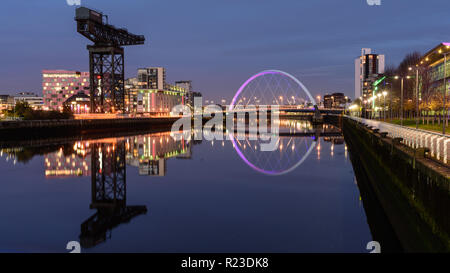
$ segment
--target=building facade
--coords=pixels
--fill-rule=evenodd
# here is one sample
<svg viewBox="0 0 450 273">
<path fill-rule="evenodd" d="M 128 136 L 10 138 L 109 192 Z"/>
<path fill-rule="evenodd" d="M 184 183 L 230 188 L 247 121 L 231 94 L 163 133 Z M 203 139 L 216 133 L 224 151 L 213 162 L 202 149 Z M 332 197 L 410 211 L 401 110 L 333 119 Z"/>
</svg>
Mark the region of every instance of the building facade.
<svg viewBox="0 0 450 273">
<path fill-rule="evenodd" d="M 44 103 L 44 110 L 63 110 L 63 104 L 67 99 L 81 91 L 82 91 L 89 96 L 90 91 L 89 72 L 85 72 L 62 70 L 42 70 L 42 88 Z"/>
<path fill-rule="evenodd" d="M 372 90 L 372 83 L 373 79 L 378 79 L 379 75 L 385 73 L 385 56 L 378 54 L 372 54 L 372 50 L 369 48 L 363 48 L 361 51 L 361 56 L 355 59 L 355 98 L 362 98 L 363 100 L 371 96 Z"/>
<path fill-rule="evenodd" d="M 166 90 L 148 89 L 141 89 L 130 89 L 127 91 L 128 103 L 127 108 L 130 113 L 146 114 L 162 116 L 167 115 L 171 112 L 172 108 L 177 105 L 184 104 L 185 92 L 181 91 Z"/>
<path fill-rule="evenodd" d="M 146 68 L 142 68 L 138 69 L 137 76 L 137 83 L 139 88 L 146 89 L 157 89 L 161 90 L 165 89 L 166 77 L 166 73 L 165 68 L 161 67 L 150 67 Z"/>
<path fill-rule="evenodd" d="M 439 94 L 443 94 L 444 88 L 444 78 L 446 83 L 446 95 L 448 100 L 450 85 L 450 43 L 442 43 L 432 49 L 422 56 L 418 65 L 425 69 L 426 77 L 421 73 L 420 78 L 421 91 L 429 94 L 438 92 Z"/>
<path fill-rule="evenodd" d="M 14 107 L 14 97 L 9 95 L 0 95 L 0 111 L 4 110 L 11 109 Z"/>
<path fill-rule="evenodd" d="M 67 107 L 75 114 L 85 114 L 89 113 L 90 105 L 90 97 L 82 91 L 79 91 L 78 93 L 68 98 L 63 104 L 63 105 Z"/>
<path fill-rule="evenodd" d="M 175 86 L 182 88 L 187 92 L 191 92 L 192 90 L 192 81 L 188 80 L 189 81 L 177 81 L 175 82 Z"/>
<path fill-rule="evenodd" d="M 34 93 L 28 92 L 21 92 L 19 93 L 12 98 L 14 99 L 13 106 L 14 106 L 19 102 L 27 102 L 31 108 L 35 110 L 39 110 L 43 108 L 43 97 L 41 97 Z"/>
<path fill-rule="evenodd" d="M 180 87 L 184 89 L 186 93 L 185 100 L 185 104 L 192 107 L 194 106 L 194 98 L 201 98 L 202 96 L 203 95 L 199 92 L 197 92 L 193 91 L 192 85 L 192 81 L 188 80 L 190 81 L 176 81 L 175 84 L 178 87 Z"/>
<path fill-rule="evenodd" d="M 179 82 L 175 85 L 168 84 L 165 80 L 166 79 L 165 68 L 159 67 L 151 67 L 138 69 L 136 78 L 130 78 L 125 81 L 126 103 L 126 111 L 133 114 L 144 114 L 162 116 L 169 115 L 173 107 L 177 105 L 183 105 L 186 103 L 186 99 L 188 92 L 184 87 L 190 87 L 190 81 Z"/>
<path fill-rule="evenodd" d="M 335 108 L 345 108 L 345 106 L 348 101 L 348 97 L 347 97 L 342 93 L 334 93 L 332 94 L 328 94 L 324 96 L 324 108 L 330 108 L 328 109 Z"/>
</svg>

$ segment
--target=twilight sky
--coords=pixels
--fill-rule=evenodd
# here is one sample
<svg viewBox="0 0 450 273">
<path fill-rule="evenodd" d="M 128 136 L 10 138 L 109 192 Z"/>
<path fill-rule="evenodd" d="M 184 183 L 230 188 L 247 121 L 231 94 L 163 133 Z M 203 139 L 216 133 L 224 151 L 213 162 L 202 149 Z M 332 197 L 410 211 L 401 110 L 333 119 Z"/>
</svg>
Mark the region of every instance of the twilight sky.
<svg viewBox="0 0 450 273">
<path fill-rule="evenodd" d="M 242 83 L 253 74 L 266 69 L 276 69 L 283 70 L 299 78 L 314 95 L 335 92 L 343 92 L 352 97 L 354 92 L 354 61 L 362 47 L 370 47 L 377 53 L 385 54 L 387 64 L 397 65 L 406 53 L 415 50 L 424 53 L 441 42 L 450 40 L 450 2 L 446 0 L 382 0 L 382 6 L 369 6 L 364 0 L 153 0 L 81 0 L 82 5 L 100 10 L 109 16 L 110 23 L 146 37 L 146 45 L 125 47 L 126 77 L 135 76 L 137 67 L 166 66 L 168 83 L 178 80 L 192 80 L 195 89 L 203 93 L 205 98 L 217 100 L 223 98 L 229 101 Z M 3 0 L 0 12 L 0 94 L 14 94 L 21 91 L 29 91 L 41 94 L 41 69 L 62 69 L 88 71 L 88 52 L 85 47 L 90 42 L 77 33 L 74 19 L 75 7 L 67 5 L 66 0 Z"/>
</svg>

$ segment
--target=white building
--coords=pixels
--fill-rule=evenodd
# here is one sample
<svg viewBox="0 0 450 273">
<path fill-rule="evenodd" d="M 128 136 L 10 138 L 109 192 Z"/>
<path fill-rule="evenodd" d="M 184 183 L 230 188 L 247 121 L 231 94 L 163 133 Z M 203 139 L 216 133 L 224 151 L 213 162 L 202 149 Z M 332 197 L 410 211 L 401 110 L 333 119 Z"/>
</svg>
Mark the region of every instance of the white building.
<svg viewBox="0 0 450 273">
<path fill-rule="evenodd" d="M 372 50 L 369 48 L 362 48 L 361 52 L 361 56 L 355 59 L 355 95 L 354 99 L 364 97 L 364 81 L 367 80 L 377 74 L 383 74 L 385 71 L 385 55 L 376 54 L 372 54 Z"/>
<path fill-rule="evenodd" d="M 25 92 L 20 92 L 22 93 L 18 93 L 18 95 L 14 96 L 14 105 L 16 105 L 18 101 L 19 102 L 28 102 L 31 108 L 35 109 L 42 109 L 44 103 L 43 98 L 44 97 L 40 97 L 33 93 Z"/>
<path fill-rule="evenodd" d="M 166 73 L 165 68 L 161 67 L 149 67 L 147 68 L 142 68 L 138 69 L 138 73 L 137 78 L 139 88 L 148 89 L 157 89 L 162 90 L 166 89 L 165 85 L 166 81 Z"/>
</svg>

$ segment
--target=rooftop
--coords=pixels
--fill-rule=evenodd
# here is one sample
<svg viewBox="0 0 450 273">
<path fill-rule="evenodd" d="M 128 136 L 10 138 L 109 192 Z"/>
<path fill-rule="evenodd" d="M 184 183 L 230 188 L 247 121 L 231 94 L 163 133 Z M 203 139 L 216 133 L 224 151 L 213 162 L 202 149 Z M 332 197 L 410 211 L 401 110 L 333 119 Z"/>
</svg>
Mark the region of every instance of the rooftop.
<svg viewBox="0 0 450 273">
<path fill-rule="evenodd" d="M 424 54 L 420 60 L 420 65 L 434 66 L 442 62 L 444 57 L 444 54 L 450 54 L 450 42 L 443 42 L 438 45 L 429 51 L 425 54 Z"/>
</svg>

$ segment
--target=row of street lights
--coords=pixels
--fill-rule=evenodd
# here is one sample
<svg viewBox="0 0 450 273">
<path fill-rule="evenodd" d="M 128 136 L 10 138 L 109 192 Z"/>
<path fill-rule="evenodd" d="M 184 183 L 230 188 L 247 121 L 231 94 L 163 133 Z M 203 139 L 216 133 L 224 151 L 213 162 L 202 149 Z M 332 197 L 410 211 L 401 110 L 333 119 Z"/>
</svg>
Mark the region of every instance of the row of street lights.
<svg viewBox="0 0 450 273">
<path fill-rule="evenodd" d="M 402 126 L 403 124 L 403 114 L 404 94 L 404 80 L 407 79 L 411 79 L 412 77 L 408 75 L 409 76 L 394 76 L 393 78 L 397 80 L 400 79 L 401 83 L 401 88 L 400 101 L 401 99 L 400 106 L 400 122 Z M 367 102 L 365 101 L 364 103 L 375 101 L 378 96 L 379 99 L 382 95 L 384 98 L 384 104 L 383 117 L 385 121 L 386 115 L 385 111 L 386 107 L 386 97 L 389 93 L 386 91 L 381 92 L 383 93 L 379 93 L 369 98 Z M 418 99 L 418 69 L 416 66 L 416 96 Z M 416 128 L 418 125 L 418 118 L 416 122 Z M 412 67 L 409 67 L 410 72 L 412 69 Z M 417 104 L 417 109 L 416 109 L 418 112 L 418 101 Z M 391 83 L 386 83 L 389 84 Z M 392 84 L 391 87 L 392 89 Z"/>
<path fill-rule="evenodd" d="M 381 105 L 381 98 L 382 96 L 384 100 L 383 113 L 383 118 L 385 121 L 386 117 L 386 97 L 388 94 L 387 90 L 377 94 L 375 94 L 367 100 L 362 103 L 366 104 L 369 103 L 369 104 L 373 102 L 373 106 L 378 98 L 378 101 Z M 378 109 L 378 107 L 374 107 L 374 110 Z"/>
<path fill-rule="evenodd" d="M 400 123 L 403 127 L 404 113 L 404 79 L 410 79 L 415 78 L 415 93 L 416 101 L 415 105 L 416 111 L 415 117 L 416 123 L 416 129 L 418 129 L 419 121 L 419 68 L 417 64 L 415 68 L 409 66 L 408 70 L 411 71 L 415 70 L 415 77 L 407 75 L 408 76 L 394 76 L 393 78 L 397 80 L 400 79 L 401 83 L 400 94 Z M 446 72 L 447 54 L 450 54 L 450 53 L 444 53 L 444 84 L 443 101 L 443 105 L 444 117 L 446 114 L 446 91 L 447 89 Z M 369 103 L 373 101 L 378 97 L 384 96 L 384 111 L 386 108 L 385 98 L 388 93 L 386 90 L 381 93 L 379 93 L 368 99 L 368 101 L 364 101 L 364 104 Z M 443 124 L 443 134 L 445 134 L 445 121 Z M 383 114 L 385 120 L 385 111 Z"/>
<path fill-rule="evenodd" d="M 415 72 L 415 76 L 394 76 L 393 78 L 397 80 L 400 79 L 401 81 L 400 108 L 400 123 L 403 127 L 404 111 L 403 110 L 404 104 L 404 79 L 410 79 L 415 78 L 415 86 L 414 95 L 416 99 L 415 108 L 415 116 L 416 130 L 419 126 L 419 120 L 420 116 L 419 111 L 419 100 L 420 102 L 419 93 L 419 64 L 414 67 L 409 67 L 408 70 Z M 447 90 L 447 65 L 448 57 L 447 57 L 450 53 L 450 43 L 442 43 L 446 46 L 447 52 L 443 52 L 442 48 L 433 52 L 444 56 L 443 65 L 444 74 L 443 79 L 444 83 L 443 86 L 443 116 L 447 119 L 447 108 L 446 104 Z M 376 112 L 375 103 L 377 98 L 379 99 L 384 95 L 384 120 L 386 117 L 386 102 L 385 98 L 388 93 L 386 90 L 381 93 L 375 94 L 367 100 L 362 101 L 363 105 L 366 110 L 366 104 L 373 102 L 373 107 Z M 442 127 L 442 134 L 445 134 L 446 130 L 446 121 L 444 121 Z M 357 105 L 351 105 L 348 110 L 355 110 L 358 108 Z M 385 83 L 391 85 L 391 98 L 392 96 L 392 83 Z M 392 118 L 392 107 L 390 107 L 391 115 Z M 428 58 L 425 60 L 428 61 Z"/>
</svg>

